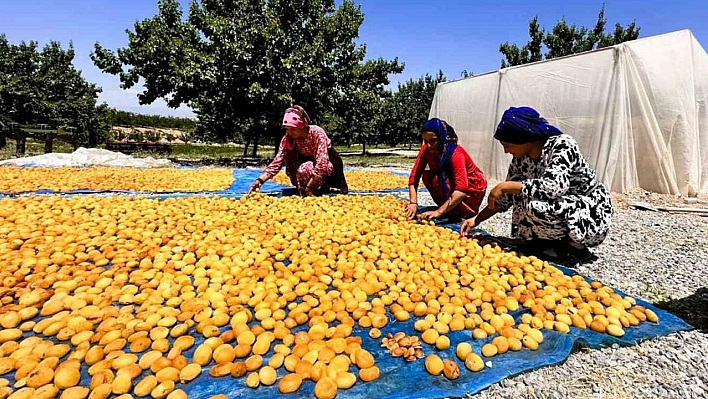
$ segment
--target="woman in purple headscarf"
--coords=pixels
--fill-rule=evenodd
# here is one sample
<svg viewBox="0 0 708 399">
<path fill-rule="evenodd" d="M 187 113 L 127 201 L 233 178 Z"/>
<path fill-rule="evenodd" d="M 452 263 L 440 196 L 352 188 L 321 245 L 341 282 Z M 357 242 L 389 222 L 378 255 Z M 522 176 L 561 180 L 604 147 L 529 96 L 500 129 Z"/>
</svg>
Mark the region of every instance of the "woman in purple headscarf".
<svg viewBox="0 0 708 399">
<path fill-rule="evenodd" d="M 505 181 L 495 186 L 489 194 L 487 206 L 475 217 L 465 220 L 461 227 L 461 234 L 466 236 L 479 224 L 496 214 L 513 207 L 511 237 L 523 240 L 527 252 L 542 252 L 547 255 L 585 257 L 591 255 L 586 248 L 599 245 L 605 238 L 609 229 L 613 212 L 610 194 L 604 185 L 596 179 L 596 174 L 582 155 L 575 140 L 551 125 L 531 107 L 512 107 L 505 111 L 495 133 L 494 137 L 513 158 Z"/>
<path fill-rule="evenodd" d="M 410 202 L 406 209 L 406 216 L 411 219 L 417 215 L 417 189 L 421 179 L 437 205 L 438 209 L 422 213 L 420 217 L 424 219 L 435 219 L 444 215 L 455 217 L 468 217 L 476 215 L 486 192 L 487 184 L 486 177 L 473 161 L 464 148 L 457 143 L 458 139 L 453 127 L 438 118 L 432 118 L 423 124 L 421 131 L 423 143 L 416 159 L 409 178 L 409 186 Z"/>
</svg>

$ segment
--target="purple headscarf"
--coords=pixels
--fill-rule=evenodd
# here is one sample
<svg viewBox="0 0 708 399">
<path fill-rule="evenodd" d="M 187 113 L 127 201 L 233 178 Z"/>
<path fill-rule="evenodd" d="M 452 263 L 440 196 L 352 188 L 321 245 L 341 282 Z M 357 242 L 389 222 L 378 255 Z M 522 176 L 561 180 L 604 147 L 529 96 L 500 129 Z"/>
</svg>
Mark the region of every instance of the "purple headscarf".
<svg viewBox="0 0 708 399">
<path fill-rule="evenodd" d="M 441 119 L 433 118 L 423 124 L 421 128 L 421 132 L 433 132 L 437 136 L 438 142 L 438 149 L 440 154 L 438 179 L 444 194 L 448 196 L 447 177 L 444 171 L 446 166 L 450 161 L 453 153 L 457 146 L 456 141 L 452 138 L 456 137 L 454 130 L 454 128 Z"/>
<path fill-rule="evenodd" d="M 505 111 L 500 122 L 497 127 L 494 138 L 500 141 L 513 144 L 523 144 L 536 141 L 542 141 L 552 136 L 562 134 L 562 132 L 554 126 L 549 124 L 537 111 L 529 107 L 511 107 Z"/>
</svg>

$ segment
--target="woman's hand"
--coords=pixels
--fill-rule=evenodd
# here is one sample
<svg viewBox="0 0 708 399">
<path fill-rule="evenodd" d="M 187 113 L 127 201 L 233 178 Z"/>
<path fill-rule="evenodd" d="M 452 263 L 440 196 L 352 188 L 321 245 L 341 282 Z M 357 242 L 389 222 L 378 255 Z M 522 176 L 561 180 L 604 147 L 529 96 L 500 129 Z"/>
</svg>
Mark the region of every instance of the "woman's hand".
<svg viewBox="0 0 708 399">
<path fill-rule="evenodd" d="M 491 190 L 488 196 L 488 203 L 487 208 L 494 211 L 497 211 L 496 204 L 497 201 L 507 194 L 513 195 L 517 195 L 521 193 L 523 188 L 523 181 L 506 181 L 498 184 Z"/>
<path fill-rule="evenodd" d="M 405 211 L 406 216 L 408 219 L 412 219 L 416 216 L 418 209 L 418 208 L 417 204 L 413 203 L 409 203 Z"/>
<path fill-rule="evenodd" d="M 419 215 L 420 219 L 426 220 L 430 220 L 439 218 L 441 216 L 440 211 L 437 210 L 433 211 L 428 211 L 423 213 Z"/>
<path fill-rule="evenodd" d="M 460 234 L 460 235 L 464 237 L 468 237 L 471 230 L 475 228 L 478 224 L 476 220 L 476 216 L 465 220 L 464 221 L 461 225 Z"/>
<path fill-rule="evenodd" d="M 248 191 L 247 194 L 250 194 L 259 191 L 262 185 L 261 181 L 260 180 L 256 180 L 251 186 Z"/>
<path fill-rule="evenodd" d="M 488 203 L 487 208 L 494 210 L 496 207 L 496 201 L 500 199 L 504 194 L 504 186 L 505 182 L 504 182 L 497 184 L 490 192 L 488 196 Z"/>
<path fill-rule="evenodd" d="M 305 195 L 305 197 L 310 197 L 315 196 L 313 189 L 311 187 L 307 186 L 304 191 Z"/>
</svg>

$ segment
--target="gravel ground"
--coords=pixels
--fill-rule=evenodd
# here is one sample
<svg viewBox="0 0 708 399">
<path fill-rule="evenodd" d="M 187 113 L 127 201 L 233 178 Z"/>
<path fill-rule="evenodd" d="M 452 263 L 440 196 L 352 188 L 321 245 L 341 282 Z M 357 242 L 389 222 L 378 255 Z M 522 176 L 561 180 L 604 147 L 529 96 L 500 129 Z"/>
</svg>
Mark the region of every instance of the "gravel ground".
<svg viewBox="0 0 708 399">
<path fill-rule="evenodd" d="M 577 267 L 578 272 L 637 297 L 644 299 L 683 317 L 700 328 L 657 338 L 631 347 L 610 347 L 597 350 L 582 350 L 571 355 L 564 364 L 525 373 L 505 380 L 469 398 L 708 398 L 708 218 L 690 214 L 675 214 L 635 210 L 628 206 L 630 200 L 638 200 L 660 205 L 706 207 L 706 197 L 701 197 L 698 204 L 684 205 L 678 198 L 636 191 L 625 195 L 613 195 L 616 210 L 610 234 L 602 245 L 592 250 L 599 259 Z M 480 227 L 494 235 L 508 236 L 510 229 L 510 211 L 483 223 Z M 419 193 L 420 205 L 434 205 L 428 193 Z"/>
</svg>

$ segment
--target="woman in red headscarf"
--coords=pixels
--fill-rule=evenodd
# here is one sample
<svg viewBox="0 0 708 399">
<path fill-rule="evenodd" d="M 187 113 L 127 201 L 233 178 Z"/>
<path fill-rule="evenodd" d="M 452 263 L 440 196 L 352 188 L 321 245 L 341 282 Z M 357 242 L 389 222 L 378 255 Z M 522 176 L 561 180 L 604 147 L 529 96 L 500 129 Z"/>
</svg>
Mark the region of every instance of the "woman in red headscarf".
<svg viewBox="0 0 708 399">
<path fill-rule="evenodd" d="M 333 188 L 337 189 L 342 193 L 346 194 L 348 190 L 343 171 L 343 164 L 339 155 L 331 145 L 331 141 L 321 127 L 310 124 L 310 118 L 302 107 L 295 105 L 286 110 L 282 125 L 287 132 L 281 140 L 277 155 L 250 187 L 249 193 L 257 191 L 263 183 L 277 174 L 285 163 L 286 173 L 292 183 L 299 191 L 302 196 L 311 196 L 326 192 Z"/>
</svg>

